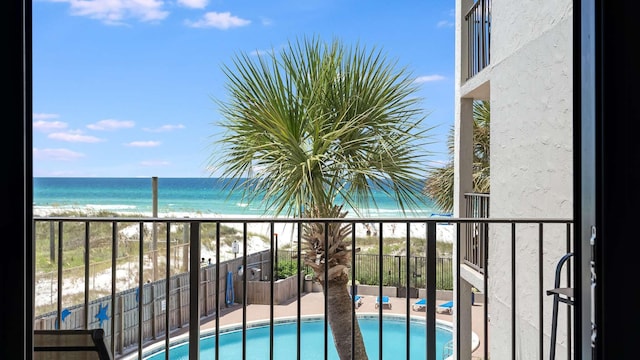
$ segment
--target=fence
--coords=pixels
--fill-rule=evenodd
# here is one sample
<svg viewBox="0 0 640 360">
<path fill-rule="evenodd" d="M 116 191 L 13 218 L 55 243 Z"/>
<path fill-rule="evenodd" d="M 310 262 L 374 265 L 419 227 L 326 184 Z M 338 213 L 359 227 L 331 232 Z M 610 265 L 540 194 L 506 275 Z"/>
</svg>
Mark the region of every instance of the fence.
<svg viewBox="0 0 640 360">
<path fill-rule="evenodd" d="M 486 253 L 486 246 L 488 246 L 488 236 L 489 224 L 484 222 L 477 222 L 475 223 L 463 224 L 462 227 L 464 229 L 466 241 L 461 249 L 461 254 L 463 262 L 483 275 L 486 269 L 484 268 Z M 477 218 L 484 219 L 489 218 L 490 214 L 489 201 L 490 197 L 489 194 L 475 193 L 465 193 L 466 210 L 465 216 L 468 218 Z"/>
<path fill-rule="evenodd" d="M 490 64 L 491 19 L 491 0 L 477 0 L 465 16 L 465 19 L 467 27 L 466 31 L 467 41 L 467 79 L 471 78 Z"/>
<path fill-rule="evenodd" d="M 64 308 L 61 313 L 62 320 L 58 326 L 57 311 L 45 313 L 35 317 L 34 330 L 73 329 L 84 329 L 86 320 L 89 328 L 104 328 L 105 338 L 109 343 L 113 343 L 117 353 L 123 353 L 130 347 L 138 343 L 139 306 L 140 294 L 142 293 L 142 343 L 156 340 L 166 334 L 165 314 L 168 315 L 170 332 L 189 324 L 190 299 L 189 294 L 189 273 L 182 273 L 169 278 L 169 309 L 167 309 L 166 292 L 166 279 L 145 283 L 141 292 L 135 287 L 117 293 L 113 302 L 111 296 L 105 296 L 90 302 L 86 308 L 81 304 L 75 304 Z M 215 315 L 217 297 L 220 308 L 226 307 L 225 286 L 219 286 L 217 290 L 218 294 L 216 298 L 216 284 L 225 284 L 228 272 L 232 272 L 234 284 L 242 283 L 237 271 L 243 264 L 243 258 L 237 258 L 220 263 L 220 274 L 216 277 L 216 265 L 212 264 L 201 267 L 201 273 L 199 309 L 202 318 Z M 247 263 L 254 269 L 260 269 L 263 274 L 269 277 L 271 273 L 270 251 L 269 250 L 247 255 Z M 241 287 L 234 285 L 234 289 L 238 289 L 235 298 L 241 300 Z M 113 314 L 114 322 L 110 321 L 112 306 L 115 306 Z"/>
<path fill-rule="evenodd" d="M 89 302 L 86 313 L 83 305 L 74 305 L 66 307 L 62 312 L 62 322 L 58 326 L 57 311 L 49 312 L 36 317 L 34 329 L 40 330 L 63 329 L 83 329 L 86 316 L 88 328 L 104 328 L 107 341 L 113 341 L 117 352 L 121 353 L 138 342 L 138 312 L 140 292 L 137 288 L 132 288 L 117 293 L 115 304 L 109 295 Z M 170 277 L 170 290 L 169 309 L 167 309 L 166 292 L 166 281 L 163 279 L 145 284 L 142 293 L 143 342 L 153 341 L 166 334 L 165 313 L 168 313 L 170 332 L 188 325 L 189 311 L 189 273 L 183 273 Z M 380 263 L 384 269 L 383 285 L 403 288 L 407 284 L 406 263 L 406 256 L 388 255 L 379 256 L 374 254 L 357 254 L 355 259 L 356 279 L 362 284 L 379 285 Z M 242 259 L 232 259 L 220 264 L 221 274 L 217 277 L 214 264 L 201 267 L 200 302 L 200 314 L 204 317 L 215 315 L 216 284 L 225 284 L 227 273 L 232 272 L 236 299 L 242 299 L 241 281 L 237 271 L 243 264 Z M 265 251 L 247 256 L 249 278 L 254 281 L 247 281 L 247 303 L 269 303 L 269 282 L 259 281 L 271 277 L 270 251 Z M 438 289 L 451 289 L 453 284 L 452 265 L 451 258 L 437 258 L 436 263 L 436 283 Z M 297 293 L 297 277 L 275 282 L 275 304 L 283 303 Z M 423 274 L 425 274 L 426 257 L 413 256 L 409 258 L 411 271 L 409 283 L 415 288 L 424 288 Z M 296 261 L 297 252 L 279 250 L 279 261 Z M 217 289 L 220 308 L 226 306 L 225 288 L 221 286 Z M 105 321 L 111 313 L 109 306 L 114 306 L 114 319 L 115 329 L 111 328 L 112 321 Z M 303 266 L 303 271 L 310 274 L 311 270 Z"/>
<path fill-rule="evenodd" d="M 418 288 L 426 288 L 426 257 L 422 256 L 411 256 L 409 260 L 409 265 L 411 270 L 409 274 L 406 271 L 406 256 L 398 255 L 361 254 L 359 253 L 355 255 L 355 262 L 352 266 L 352 270 L 355 269 L 356 279 L 360 284 L 373 285 L 380 285 L 380 265 L 382 265 L 383 273 L 382 286 L 406 287 L 408 276 L 411 287 Z M 449 290 L 453 289 L 453 266 L 452 259 L 448 257 L 440 257 L 436 259 L 436 288 L 440 290 Z M 278 255 L 280 261 L 297 261 L 295 251 L 279 250 Z M 307 267 L 303 267 L 305 273 L 309 274 L 313 271 Z"/>
<path fill-rule="evenodd" d="M 109 342 L 114 347 L 120 337 L 126 339 L 117 344 L 120 349 L 125 341 L 132 343 L 137 339 L 136 349 L 142 355 L 147 340 L 159 335 L 166 329 L 173 329 L 180 324 L 188 323 L 189 359 L 198 359 L 201 341 L 199 329 L 203 312 L 195 303 L 202 305 L 203 295 L 206 299 L 213 297 L 219 302 L 214 305 L 219 306 L 223 298 L 218 291 L 211 295 L 205 286 L 192 286 L 188 288 L 188 296 L 182 293 L 174 300 L 165 287 L 166 305 L 176 303 L 175 307 L 163 310 L 162 303 L 153 302 L 152 306 L 147 305 L 147 297 L 153 292 L 160 295 L 162 287 L 148 292 L 142 276 L 138 276 L 139 295 L 143 302 L 137 302 L 137 310 L 125 309 L 126 302 L 118 301 L 118 297 L 123 293 L 115 293 L 116 285 L 111 287 L 113 302 L 107 297 L 100 299 L 108 301 L 105 305 L 89 299 L 89 269 L 92 263 L 85 248 L 91 250 L 95 248 L 89 246 L 90 241 L 89 224 L 111 223 L 112 236 L 100 239 L 108 245 L 111 258 L 110 273 L 111 283 L 116 284 L 116 274 L 118 250 L 117 222 L 136 223 L 140 236 L 133 249 L 133 254 L 137 254 L 138 269 L 142 270 L 148 255 L 143 249 L 145 232 L 143 231 L 145 224 L 152 222 L 163 222 L 169 239 L 170 225 L 177 224 L 188 231 L 188 243 L 206 245 L 201 234 L 206 225 L 211 224 L 215 225 L 215 244 L 217 257 L 220 253 L 220 244 L 227 240 L 222 238 L 220 231 L 220 219 L 193 219 L 173 218 L 169 219 L 127 218 L 122 219 L 100 218 L 88 218 L 83 220 L 63 217 L 50 217 L 48 218 L 34 218 L 34 226 L 41 222 L 58 222 L 57 256 L 54 260 L 58 270 L 56 289 L 57 297 L 57 306 L 56 315 L 49 318 L 48 327 L 55 328 L 55 318 L 61 318 L 65 327 L 65 317 L 71 324 L 70 311 L 63 300 L 63 258 L 68 259 L 74 256 L 84 256 L 84 274 L 83 279 L 85 288 L 83 305 L 74 308 L 78 313 L 75 323 L 86 329 L 91 329 L 108 316 L 108 306 L 112 313 L 108 324 L 101 324 L 104 329 L 114 333 L 114 340 Z M 513 359 L 518 352 L 530 350 L 537 351 L 531 347 L 523 348 L 517 344 L 538 345 L 537 353 L 542 354 L 546 345 L 543 331 L 545 314 L 544 310 L 546 282 L 544 274 L 553 273 L 553 269 L 548 271 L 544 265 L 552 259 L 571 251 L 573 222 L 569 219 L 512 219 L 450 218 L 445 221 L 456 226 L 455 248 L 460 249 L 466 241 L 463 226 L 477 223 L 489 225 L 491 238 L 512 250 L 498 252 L 492 256 L 494 263 L 502 266 L 496 269 L 501 272 L 511 269 L 511 277 L 500 273 L 499 283 L 495 279 L 489 284 L 489 275 L 486 271 L 482 280 L 483 294 L 492 293 L 491 297 L 484 297 L 484 313 L 481 320 L 485 336 L 484 358 L 488 358 L 487 340 L 489 316 L 488 309 L 490 298 L 512 299 L 508 303 L 497 302 L 492 306 L 497 306 L 509 319 L 502 316 L 494 320 L 506 330 L 500 340 L 506 344 L 509 340 L 512 344 L 503 349 L 495 348 L 502 352 L 510 351 Z M 418 246 L 426 246 L 425 251 L 426 260 L 416 259 L 417 263 L 426 262 L 426 271 L 420 273 L 419 267 L 410 268 L 412 260 L 404 261 L 393 256 L 383 255 L 383 246 L 378 247 L 378 281 L 394 281 L 393 268 L 407 266 L 405 290 L 418 282 L 411 282 L 414 273 L 425 279 L 424 297 L 428 299 L 436 299 L 437 257 L 437 223 L 443 223 L 443 219 L 373 219 L 369 218 L 351 222 L 352 230 L 360 223 L 406 223 L 408 228 L 413 224 L 425 224 L 426 243 Z M 247 269 L 260 267 L 265 264 L 264 258 L 251 258 L 247 255 L 247 220 L 225 218 L 225 222 L 234 222 L 243 224 L 242 236 L 244 248 L 242 257 L 229 263 L 229 268 L 223 269 L 220 261 L 213 265 L 221 275 L 227 270 L 237 273 L 238 266 L 243 265 L 242 287 L 252 280 L 247 275 Z M 426 345 L 427 358 L 436 358 L 436 305 L 434 301 L 426 303 L 425 336 L 419 341 Z M 530 307 L 532 301 L 539 306 L 531 308 L 533 321 L 538 320 L 539 341 L 532 340 L 530 334 L 523 334 L 517 326 L 517 320 L 523 318 L 515 310 L 524 307 Z M 344 223 L 345 219 L 301 219 L 251 219 L 252 222 L 297 224 L 297 238 L 302 239 L 301 224 L 312 223 Z M 70 232 L 63 231 L 63 223 L 65 229 L 80 221 L 84 223 L 84 249 L 68 246 L 63 255 L 63 250 L 68 243 L 67 239 L 80 242 L 70 237 Z M 461 298 L 462 291 L 457 291 L 453 300 L 459 305 L 454 307 L 457 321 L 453 326 L 459 330 L 469 329 L 471 319 L 462 307 L 464 303 Z M 200 249 L 195 246 L 188 246 L 187 268 L 200 269 Z M 188 282 L 202 284 L 211 278 L 220 283 L 220 275 L 208 277 L 202 271 L 193 271 L 188 272 Z M 163 244 L 167 254 L 164 259 L 167 263 L 158 273 L 164 272 L 169 279 L 173 279 L 170 273 L 173 264 L 169 263 L 173 241 L 167 241 Z M 361 262 L 367 261 L 353 248 L 351 253 L 354 264 L 356 280 L 364 268 Z M 461 252 L 453 252 L 457 256 L 452 260 L 457 274 L 461 274 L 462 265 Z M 221 316 L 219 310 L 211 318 L 214 322 L 216 338 L 221 332 L 219 327 Z M 275 312 L 272 304 L 269 313 L 269 332 L 274 333 Z M 453 340 L 455 348 L 459 351 L 470 344 L 459 337 Z M 572 311 L 568 309 L 566 315 L 568 325 L 563 335 L 573 331 L 572 324 Z M 324 298 L 325 309 L 324 314 L 326 319 L 329 307 L 329 294 L 325 291 Z M 404 244 L 408 251 L 414 244 L 408 232 Z M 300 354 L 301 344 L 300 335 L 291 347 Z M 247 309 L 243 309 L 242 330 L 250 327 L 246 320 Z M 41 249 L 36 237 L 36 251 L 50 251 L 49 242 Z M 165 336 L 164 350 L 168 352 L 171 345 L 169 337 Z M 118 316 L 114 315 L 113 304 L 123 307 Z M 138 335 L 126 325 L 130 323 L 137 324 Z M 302 314 L 300 305 L 296 313 L 297 322 L 300 323 Z M 455 280 L 455 286 L 459 289 L 464 278 L 460 277 Z M 214 357 L 219 359 L 219 346 L 214 346 Z M 164 318 L 166 326 L 162 327 L 156 316 Z M 406 349 L 411 349 L 410 337 L 406 337 Z M 328 338 L 325 325 L 324 345 L 326 350 Z M 567 276 L 566 287 L 572 288 L 571 278 Z M 516 296 L 522 289 L 526 289 L 527 296 Z M 181 280 L 180 284 L 175 284 L 176 289 L 185 289 Z M 484 256 L 485 265 L 483 269 L 487 270 L 488 256 Z M 380 294 L 385 290 L 380 282 L 378 290 Z M 273 341 L 267 350 L 273 354 Z M 409 326 L 411 319 L 406 316 L 406 325 Z M 274 238 L 273 225 L 269 234 Z M 378 325 L 382 329 L 382 315 Z M 382 330 L 378 342 L 382 344 Z M 244 337 L 241 346 L 247 346 Z M 567 334 L 560 342 L 571 337 Z M 401 274 L 394 277 L 402 281 Z M 554 244 L 550 249 L 544 244 Z M 268 285 L 273 286 L 274 281 L 270 280 Z M 132 352 L 136 350 L 129 348 L 126 352 Z M 170 289 L 175 286 L 169 281 Z M 384 314 L 381 307 L 378 314 Z M 183 310 L 188 308 L 186 317 Z M 351 312 L 352 320 L 356 312 Z M 128 333 L 120 328 L 131 330 Z M 396 259 L 390 263 L 388 258 Z M 298 297 L 301 291 L 298 285 Z M 112 353 L 118 353 L 113 347 Z M 528 341 L 523 342 L 523 335 Z M 443 263 L 442 268 L 449 267 Z M 271 269 L 273 263 L 268 263 Z M 352 331 L 352 338 L 356 334 Z"/>
</svg>

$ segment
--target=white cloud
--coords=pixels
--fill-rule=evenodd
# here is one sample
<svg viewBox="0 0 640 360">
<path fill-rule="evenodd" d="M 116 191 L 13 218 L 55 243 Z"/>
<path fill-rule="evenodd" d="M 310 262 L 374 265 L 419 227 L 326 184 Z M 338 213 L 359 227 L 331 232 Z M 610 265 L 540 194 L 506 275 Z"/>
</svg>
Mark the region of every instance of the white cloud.
<svg viewBox="0 0 640 360">
<path fill-rule="evenodd" d="M 454 27 L 455 25 L 455 20 L 454 22 L 455 16 L 455 8 L 453 8 L 446 12 L 446 16 L 452 19 L 448 20 L 442 20 L 438 22 L 436 26 L 439 28 L 445 28 Z"/>
<path fill-rule="evenodd" d="M 272 55 L 276 53 L 278 49 L 282 49 L 286 47 L 283 45 L 281 45 L 277 47 L 279 48 L 274 48 L 266 50 L 257 49 L 255 50 L 250 52 L 249 54 L 253 56 L 261 56 Z"/>
<path fill-rule="evenodd" d="M 126 145 L 126 146 L 137 147 L 155 147 L 160 145 L 161 143 L 158 141 L 134 141 L 127 144 Z"/>
<path fill-rule="evenodd" d="M 77 159 L 85 156 L 84 154 L 76 152 L 66 149 L 43 149 L 33 148 L 33 158 L 40 160 L 52 160 L 69 161 Z"/>
<path fill-rule="evenodd" d="M 71 131 L 67 132 L 58 132 L 49 134 L 47 138 L 58 140 L 69 142 L 73 142 L 94 143 L 105 141 L 94 136 L 85 135 L 80 131 Z"/>
<path fill-rule="evenodd" d="M 234 16 L 231 15 L 230 12 L 219 13 L 215 12 L 209 12 L 205 13 L 202 19 L 195 21 L 191 21 L 187 20 L 186 23 L 187 26 L 198 28 L 208 28 L 212 27 L 224 30 L 234 27 L 238 27 L 245 26 L 251 23 L 251 21 Z"/>
<path fill-rule="evenodd" d="M 201 9 L 205 8 L 208 3 L 208 0 L 178 0 L 178 4 L 190 8 Z"/>
<path fill-rule="evenodd" d="M 263 56 L 267 55 L 272 52 L 271 51 L 263 50 L 255 50 L 251 52 L 250 51 L 250 55 L 255 56 Z"/>
<path fill-rule="evenodd" d="M 64 129 L 67 127 L 67 123 L 59 121 L 50 121 L 38 120 L 33 123 L 33 129 L 35 130 L 47 132 L 49 131 L 56 130 Z"/>
<path fill-rule="evenodd" d="M 141 161 L 140 164 L 141 166 L 150 167 L 166 166 L 170 165 L 170 162 L 166 161 Z"/>
<path fill-rule="evenodd" d="M 176 125 L 172 125 L 166 124 L 168 125 L 163 125 L 157 128 L 146 128 L 142 129 L 145 131 L 152 132 L 166 132 L 185 128 L 185 126 L 181 124 Z"/>
<path fill-rule="evenodd" d="M 57 114 L 39 113 L 33 113 L 32 116 L 33 120 L 47 120 L 57 118 L 59 118 L 59 115 Z"/>
<path fill-rule="evenodd" d="M 96 123 L 87 125 L 87 128 L 94 130 L 113 130 L 123 128 L 130 128 L 134 127 L 135 123 L 131 121 L 124 121 L 112 119 L 108 119 L 102 120 Z"/>
<path fill-rule="evenodd" d="M 101 21 L 106 24 L 113 25 L 121 25 L 125 23 L 125 20 L 132 19 L 147 22 L 161 20 L 165 18 L 169 15 L 168 11 L 163 10 L 164 1 L 160 0 L 58 0 L 51 0 L 55 2 L 64 2 L 69 3 L 71 14 L 77 16 L 84 16 Z"/>
<path fill-rule="evenodd" d="M 437 75 L 429 75 L 421 76 L 415 79 L 415 82 L 418 83 L 424 83 L 438 81 L 444 80 L 446 78 L 443 76 L 439 75 L 435 74 Z"/>
</svg>

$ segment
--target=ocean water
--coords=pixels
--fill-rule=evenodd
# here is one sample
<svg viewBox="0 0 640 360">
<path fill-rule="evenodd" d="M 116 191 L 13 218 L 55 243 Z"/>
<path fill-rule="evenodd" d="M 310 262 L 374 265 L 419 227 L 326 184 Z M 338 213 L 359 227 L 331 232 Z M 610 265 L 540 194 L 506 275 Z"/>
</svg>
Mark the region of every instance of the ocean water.
<svg viewBox="0 0 640 360">
<path fill-rule="evenodd" d="M 40 210 L 47 212 L 61 210 L 95 211 L 104 210 L 120 213 L 143 214 L 151 214 L 153 209 L 152 178 L 103 178 L 37 177 L 33 179 L 34 189 L 34 212 Z M 158 178 L 158 216 L 168 216 L 187 213 L 191 214 L 237 216 L 268 216 L 273 214 L 259 203 L 247 203 L 243 201 L 240 192 L 230 193 L 222 187 L 225 179 L 211 178 Z M 389 196 L 382 191 L 374 193 L 377 208 L 368 209 L 370 217 L 427 217 L 438 212 L 429 200 L 425 207 L 404 215 Z M 354 211 L 349 211 L 348 217 L 355 217 Z"/>
</svg>

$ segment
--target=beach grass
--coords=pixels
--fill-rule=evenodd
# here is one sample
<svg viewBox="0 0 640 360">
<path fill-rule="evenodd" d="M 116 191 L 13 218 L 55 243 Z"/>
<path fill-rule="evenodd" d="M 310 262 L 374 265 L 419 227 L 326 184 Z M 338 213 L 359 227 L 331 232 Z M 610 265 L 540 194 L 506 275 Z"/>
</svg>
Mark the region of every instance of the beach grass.
<svg viewBox="0 0 640 360">
<path fill-rule="evenodd" d="M 65 221 L 62 233 L 63 243 L 63 269 L 70 269 L 77 268 L 81 275 L 85 260 L 85 223 L 82 217 L 103 217 L 107 218 L 132 217 L 145 218 L 142 214 L 135 215 L 129 214 L 125 215 L 106 211 L 91 212 L 72 210 L 51 212 L 48 216 L 54 217 L 77 217 L 79 221 Z M 60 244 L 58 243 L 59 233 L 58 223 L 37 222 L 35 229 L 36 269 L 40 272 L 51 272 L 57 269 L 56 258 Z M 90 226 L 89 256 L 92 266 L 97 267 L 104 262 L 104 269 L 110 268 L 112 253 L 112 223 L 100 222 L 92 222 Z M 118 259 L 129 257 L 137 258 L 140 248 L 137 235 L 129 239 L 119 235 L 118 244 Z M 215 249 L 216 224 L 202 224 L 202 246 L 209 249 Z M 221 225 L 220 230 L 222 243 L 228 246 L 235 240 L 242 240 L 242 236 L 234 227 Z M 158 250 L 164 249 L 166 241 L 166 224 L 162 223 L 156 225 L 159 239 Z M 176 225 L 172 230 L 173 241 L 178 242 L 185 237 L 183 225 Z M 145 230 L 145 242 L 150 243 L 151 234 Z"/>
<path fill-rule="evenodd" d="M 64 267 L 69 268 L 82 267 L 84 262 L 85 226 L 82 217 L 107 217 L 114 218 L 123 217 L 123 214 L 101 210 L 94 212 L 90 212 L 75 210 L 62 210 L 54 212 L 48 215 L 59 217 L 79 217 L 78 222 L 65 222 L 63 231 Z M 54 271 L 56 267 L 55 256 L 58 245 L 57 241 L 59 229 L 55 223 L 38 222 L 35 229 L 36 239 L 36 268 L 40 271 Z M 90 258 L 92 264 L 105 262 L 109 263 L 111 257 L 112 239 L 112 232 L 111 223 L 91 223 L 90 232 Z M 406 238 L 402 236 L 392 236 L 384 236 L 381 254 L 396 255 L 406 255 Z M 364 254 L 380 254 L 380 240 L 378 236 L 356 236 L 356 247 Z M 215 251 L 216 245 L 216 224 L 210 223 L 203 223 L 201 231 L 201 243 L 204 250 Z M 221 224 L 220 228 L 221 246 L 231 247 L 234 241 L 242 242 L 244 234 L 235 227 Z M 118 257 L 135 256 L 139 254 L 138 236 L 134 235 L 126 241 L 119 240 L 118 249 Z M 410 254 L 419 256 L 425 253 L 426 240 L 421 237 L 412 237 L 411 242 Z M 172 243 L 180 243 L 185 237 L 183 225 L 179 224 L 172 227 Z M 436 247 L 439 256 L 446 256 L 452 253 L 452 243 L 438 240 Z M 160 223 L 156 228 L 160 243 L 160 248 L 164 248 L 161 242 L 166 242 L 166 224 Z M 269 244 L 269 236 L 249 232 L 248 237 L 261 239 L 265 244 Z M 282 240 L 280 249 L 295 249 L 295 243 Z M 128 213 L 125 217 L 134 217 L 145 218 L 142 214 L 134 215 Z M 149 239 L 152 235 L 145 231 L 144 238 Z M 106 269 L 111 265 L 105 265 Z"/>
</svg>

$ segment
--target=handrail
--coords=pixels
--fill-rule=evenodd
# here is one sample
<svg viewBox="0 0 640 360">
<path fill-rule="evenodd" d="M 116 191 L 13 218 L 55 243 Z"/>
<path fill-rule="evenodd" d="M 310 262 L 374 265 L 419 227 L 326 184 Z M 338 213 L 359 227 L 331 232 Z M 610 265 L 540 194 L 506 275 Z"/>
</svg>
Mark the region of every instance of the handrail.
<svg viewBox="0 0 640 360">
<path fill-rule="evenodd" d="M 531 233 L 531 237 L 528 236 L 522 239 L 526 241 L 536 240 L 530 244 L 537 243 L 541 249 L 543 241 L 543 224 L 559 224 L 566 225 L 566 237 L 571 238 L 571 226 L 573 223 L 573 219 L 547 218 L 494 218 L 484 219 L 471 217 L 467 218 L 365 218 L 279 218 L 246 218 L 240 217 L 182 218 L 135 217 L 117 217 L 113 218 L 91 217 L 33 217 L 34 227 L 39 222 L 54 222 L 60 225 L 65 224 L 64 229 L 68 232 L 70 227 L 66 223 L 83 223 L 87 224 L 95 222 L 108 224 L 133 223 L 139 226 L 141 233 L 144 229 L 144 224 L 151 223 L 164 224 L 173 226 L 190 225 L 185 232 L 189 235 L 188 241 L 193 244 L 200 244 L 200 238 L 201 234 L 196 229 L 201 228 L 206 224 L 215 224 L 238 223 L 243 224 L 243 236 L 246 240 L 247 236 L 247 224 L 261 223 L 264 224 L 278 224 L 282 223 L 299 225 L 311 223 L 322 223 L 327 224 L 334 223 L 349 224 L 354 231 L 356 225 L 368 223 L 376 223 L 381 230 L 378 234 L 378 244 L 382 245 L 383 237 L 388 235 L 382 233 L 383 224 L 392 223 L 401 223 L 406 224 L 408 230 L 412 229 L 411 224 L 422 224 L 425 232 L 419 235 L 421 238 L 426 239 L 427 250 L 424 252 L 427 269 L 423 277 L 424 281 L 419 285 L 427 289 L 427 298 L 434 298 L 436 289 L 436 253 L 435 249 L 436 235 L 436 224 L 452 224 L 455 228 L 456 234 L 459 236 L 462 232 L 463 227 L 472 224 L 480 224 L 487 226 L 494 224 L 511 225 L 511 247 L 514 248 L 516 237 L 516 224 L 525 224 L 527 229 L 531 230 L 531 226 L 538 226 L 540 230 L 538 235 L 531 231 L 526 232 Z M 194 349 L 199 348 L 199 320 L 202 315 L 198 310 L 198 306 L 189 305 L 189 310 L 186 314 L 189 319 L 189 340 L 194 343 Z M 432 302 L 433 309 L 427 309 L 427 339 L 430 344 L 435 340 L 434 336 L 435 320 L 435 303 Z M 189 297 L 183 299 L 197 304 L 202 297 L 201 294 L 211 294 L 206 292 L 208 286 L 204 285 L 202 289 L 201 286 L 188 286 Z M 198 250 L 193 247 L 190 250 L 190 257 L 189 261 L 191 269 L 200 269 Z M 108 336 L 120 331 L 120 328 L 115 328 L 114 318 L 113 313 L 110 320 L 105 324 Z M 207 279 L 209 282 L 209 277 L 202 277 L 197 271 L 190 275 L 190 283 L 201 283 L 201 280 Z M 145 346 L 150 341 L 156 340 L 155 334 L 150 337 L 148 336 L 135 345 L 141 352 L 143 345 Z M 66 238 L 67 232 L 60 231 L 61 225 L 56 235 L 55 231 L 52 236 L 58 236 L 59 242 L 68 243 Z M 151 288 L 146 292 L 144 288 L 147 284 L 142 283 L 140 294 L 141 298 L 145 293 L 149 296 L 154 296 L 155 291 Z M 241 258 L 236 259 L 242 261 L 244 265 L 249 263 L 247 256 L 246 241 L 243 242 L 245 247 Z M 219 229 L 216 229 L 216 257 L 220 252 L 219 246 L 221 239 Z M 215 319 L 215 325 L 219 323 L 220 310 L 219 312 L 220 301 L 216 300 Z M 220 259 L 216 259 L 216 263 L 208 268 L 215 268 L 215 273 L 224 272 L 220 265 Z M 483 290 L 485 294 L 485 302 L 487 298 L 487 291 L 491 291 L 486 282 L 486 277 L 489 274 L 485 274 L 485 286 Z M 409 249 L 410 242 L 415 239 L 415 234 L 407 236 L 406 243 Z M 513 263 L 511 268 L 515 269 L 516 263 L 520 258 L 512 254 Z M 411 285 L 411 280 L 409 276 L 405 276 L 404 280 L 408 289 Z M 56 289 L 62 289 L 62 278 L 57 278 L 58 284 Z M 114 312 L 115 300 L 112 298 L 109 309 Z M 382 256 L 379 256 L 379 272 L 383 267 Z M 516 309 L 516 298 L 513 297 L 512 312 Z M 511 335 L 515 338 L 518 336 L 514 325 Z M 300 286 L 297 293 L 298 302 L 298 310 L 300 303 Z M 58 305 L 57 315 L 59 319 L 62 315 L 60 309 L 62 308 Z M 178 304 L 174 303 L 170 304 L 175 307 L 179 305 L 184 306 L 180 303 L 181 299 L 177 299 Z M 298 226 L 298 242 L 302 241 L 299 230 L 301 226 Z M 33 236 L 49 236 L 49 231 L 44 235 L 38 235 L 37 230 Z M 190 354 L 190 358 L 196 358 L 197 354 L 195 351 Z M 543 294 L 542 282 L 538 286 L 540 289 L 539 294 Z M 458 252 L 458 257 L 454 261 L 458 263 L 462 261 Z M 485 312 L 485 328 L 486 328 L 488 320 L 488 316 Z M 245 305 L 243 305 L 243 317 L 246 316 L 246 312 Z M 142 301 L 135 306 L 141 310 Z M 204 312 L 209 314 L 206 304 L 202 304 L 206 311 Z M 173 329 L 164 328 L 159 331 L 172 331 Z M 166 242 L 168 248 L 173 246 L 170 241 Z M 542 258 L 545 254 L 539 250 L 539 257 Z M 327 299 L 325 293 L 325 312 L 327 307 Z M 118 315 L 122 315 L 122 309 L 118 308 Z M 57 257 L 56 262 L 62 262 L 61 257 Z M 169 301 L 167 298 L 166 309 L 169 309 Z M 247 325 L 245 317 L 243 320 L 243 326 Z M 246 290 L 246 283 L 243 282 L 243 290 Z M 272 239 L 273 235 L 274 227 L 271 225 Z M 144 259 L 140 258 L 140 264 L 144 264 Z M 220 299 L 224 305 L 224 298 L 220 296 Z M 487 250 L 485 241 L 484 249 L 485 254 Z M 59 250 L 68 251 L 60 246 Z M 460 344 L 455 344 L 456 349 L 460 347 Z M 168 341 L 164 344 L 168 348 L 169 344 Z M 121 355 L 122 353 L 122 348 L 118 347 Z M 355 251 L 351 256 L 355 259 Z M 515 287 L 516 281 L 514 277 L 513 283 Z M 218 282 L 214 286 L 219 289 Z M 216 333 L 220 330 L 216 325 Z M 114 231 L 112 237 L 118 234 Z M 120 339 L 110 339 L 115 342 Z M 145 256 L 141 251 L 140 257 Z M 85 266 L 92 266 L 92 264 L 85 264 Z M 58 265 L 58 269 L 62 269 L 61 265 Z M 248 280 L 244 278 L 239 281 L 245 281 Z M 380 286 L 380 293 L 382 293 L 382 286 Z M 156 316 L 166 316 L 166 310 L 163 315 Z M 124 349 L 127 351 L 134 351 L 131 349 Z M 515 319 L 516 314 L 511 313 Z M 508 227 L 504 231 L 509 232 Z M 117 245 L 117 241 L 111 243 Z M 410 345 L 407 341 L 407 349 Z M 485 329 L 485 336 L 487 336 L 487 332 Z M 410 270 L 410 266 L 405 267 Z M 515 272 L 511 275 L 515 277 Z M 178 282 L 178 286 L 183 285 Z M 86 303 L 84 308 L 88 308 Z M 325 348 L 327 346 L 325 338 Z M 144 281 L 143 278 L 138 281 Z M 163 311 L 165 305 L 162 305 Z M 144 317 L 142 320 L 147 321 Z M 539 263 L 543 263 L 540 259 Z M 398 268 L 402 269 L 402 265 Z M 209 298 L 212 296 L 204 296 Z M 430 326 L 434 326 L 433 330 Z M 380 254 L 383 254 L 382 249 Z M 540 347 L 542 348 L 542 341 Z M 542 314 L 540 316 L 542 320 Z"/>
<path fill-rule="evenodd" d="M 560 286 L 561 278 L 562 268 L 565 262 L 569 260 L 569 259 L 575 254 L 571 252 L 569 253 L 568 253 L 563 256 L 562 257 L 557 264 L 556 268 L 554 284 L 554 288 L 559 288 Z"/>
</svg>

